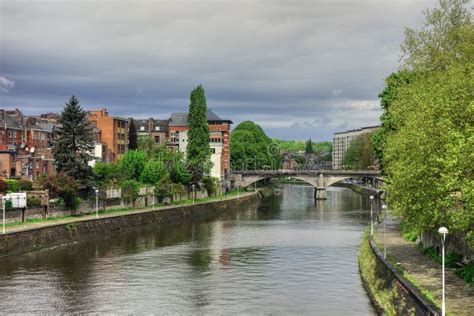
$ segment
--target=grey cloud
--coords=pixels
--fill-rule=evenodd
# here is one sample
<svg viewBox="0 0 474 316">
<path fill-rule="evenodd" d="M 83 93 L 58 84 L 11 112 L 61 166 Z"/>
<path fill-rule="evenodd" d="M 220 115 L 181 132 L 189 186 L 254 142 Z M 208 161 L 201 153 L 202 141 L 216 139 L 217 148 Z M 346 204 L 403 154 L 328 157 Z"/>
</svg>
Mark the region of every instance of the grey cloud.
<svg viewBox="0 0 474 316">
<path fill-rule="evenodd" d="M 15 88 L 0 97 L 0 107 L 20 106 L 30 113 L 49 110 L 59 111 L 72 93 L 78 95 L 85 108 L 108 107 L 111 113 L 122 116 L 167 116 L 170 112 L 186 110 L 190 90 L 201 82 L 206 88 L 209 108 L 237 123 L 248 119 L 258 121 L 273 137 L 329 139 L 331 134 L 340 129 L 377 124 L 380 112 L 377 108 L 377 95 L 383 85 L 383 78 L 396 69 L 404 26 L 415 26 L 421 22 L 421 10 L 434 4 L 434 0 L 377 1 L 373 0 L 346 1 L 338 0 L 312 1 L 268 0 L 220 1 L 104 1 L 100 2 L 66 1 L 23 1 L 1 0 L 0 74 L 15 82 Z"/>
</svg>

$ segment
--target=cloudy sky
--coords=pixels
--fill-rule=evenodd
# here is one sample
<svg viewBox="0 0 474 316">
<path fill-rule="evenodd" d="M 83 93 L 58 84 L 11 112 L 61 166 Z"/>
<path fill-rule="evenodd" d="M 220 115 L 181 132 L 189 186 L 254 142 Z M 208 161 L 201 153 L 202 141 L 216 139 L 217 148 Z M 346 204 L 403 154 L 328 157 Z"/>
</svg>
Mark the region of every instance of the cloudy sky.
<svg viewBox="0 0 474 316">
<path fill-rule="evenodd" d="M 84 109 L 108 108 L 110 113 L 125 117 L 148 117 L 167 118 L 172 111 L 187 111 L 189 93 L 198 84 L 203 84 L 206 90 L 208 107 L 224 118 L 238 122 L 252 120 L 262 125 L 270 136 L 286 139 L 302 139 L 329 140 L 333 132 L 358 127 L 378 124 L 379 110 L 377 95 L 383 86 L 383 78 L 397 69 L 404 26 L 417 27 L 423 22 L 422 10 L 434 6 L 435 0 L 248 0 L 99 1 L 40 1 L 0 0 L 0 108 L 20 108 L 26 114 L 37 114 L 49 111 L 60 111 L 71 94 L 78 95 Z"/>
</svg>

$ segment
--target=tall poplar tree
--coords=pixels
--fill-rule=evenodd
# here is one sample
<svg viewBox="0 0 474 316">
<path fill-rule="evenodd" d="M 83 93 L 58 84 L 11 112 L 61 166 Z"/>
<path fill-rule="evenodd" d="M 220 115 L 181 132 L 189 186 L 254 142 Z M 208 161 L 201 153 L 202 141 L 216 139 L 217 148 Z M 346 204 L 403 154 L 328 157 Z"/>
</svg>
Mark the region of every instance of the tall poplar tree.
<svg viewBox="0 0 474 316">
<path fill-rule="evenodd" d="M 137 136 L 136 127 L 135 123 L 133 119 L 130 119 L 129 128 L 129 134 L 128 132 L 129 138 L 128 150 L 136 150 L 138 147 Z"/>
<path fill-rule="evenodd" d="M 94 148 L 94 137 L 93 126 L 87 118 L 87 112 L 79 105 L 79 101 L 73 94 L 65 107 L 58 120 L 59 126 L 55 131 L 55 139 L 52 150 L 55 161 L 56 168 L 58 172 L 63 172 L 75 179 L 85 188 L 91 185 L 92 173 L 91 167 L 87 163 L 93 159 L 92 153 Z"/>
<path fill-rule="evenodd" d="M 209 174 L 212 164 L 210 160 L 211 152 L 209 142 L 210 134 L 206 115 L 207 109 L 205 94 L 204 88 L 200 85 L 191 92 L 188 119 L 189 130 L 188 134 L 187 157 L 188 168 L 192 175 L 192 183 L 198 184 L 204 175 Z"/>
<path fill-rule="evenodd" d="M 308 154 L 310 154 L 314 153 L 313 144 L 311 138 L 306 142 L 305 148 L 305 152 Z"/>
</svg>

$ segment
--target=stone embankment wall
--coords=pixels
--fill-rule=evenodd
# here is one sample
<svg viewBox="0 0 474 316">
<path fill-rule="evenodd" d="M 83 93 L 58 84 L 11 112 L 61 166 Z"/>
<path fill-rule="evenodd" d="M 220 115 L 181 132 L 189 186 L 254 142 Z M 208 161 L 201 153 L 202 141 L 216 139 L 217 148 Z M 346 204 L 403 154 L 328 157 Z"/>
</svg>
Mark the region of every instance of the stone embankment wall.
<svg viewBox="0 0 474 316">
<path fill-rule="evenodd" d="M 153 211 L 137 211 L 132 213 L 122 214 L 113 214 L 105 215 L 98 219 L 92 219 L 72 221 L 65 224 L 54 224 L 49 226 L 9 233 L 0 236 L 0 257 L 39 249 L 76 241 L 86 238 L 123 231 L 128 229 L 151 225 L 177 222 L 193 218 L 203 218 L 207 217 L 228 211 L 235 211 L 249 206 L 259 201 L 262 196 L 258 191 L 256 193 L 239 198 L 235 198 L 198 204 L 172 207 L 168 207 Z"/>
<path fill-rule="evenodd" d="M 391 262 L 383 258 L 383 255 L 376 245 L 374 240 L 365 236 L 362 242 L 359 255 L 359 265 L 361 277 L 364 285 L 374 305 L 380 314 L 385 315 L 441 315 L 440 311 L 438 307 L 424 297 L 422 293 L 401 274 Z"/>
</svg>

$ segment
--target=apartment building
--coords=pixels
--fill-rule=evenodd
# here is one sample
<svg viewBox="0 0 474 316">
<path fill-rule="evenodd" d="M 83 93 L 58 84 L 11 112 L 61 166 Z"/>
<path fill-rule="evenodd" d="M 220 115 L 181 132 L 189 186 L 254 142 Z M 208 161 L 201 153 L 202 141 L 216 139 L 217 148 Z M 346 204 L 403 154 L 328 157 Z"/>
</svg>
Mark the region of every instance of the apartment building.
<svg viewBox="0 0 474 316">
<path fill-rule="evenodd" d="M 375 131 L 381 126 L 369 126 L 371 127 L 366 127 L 335 133 L 333 135 L 333 142 L 332 165 L 333 170 L 339 170 L 343 168 L 342 164 L 342 160 L 345 153 L 349 147 L 352 141 L 360 135 L 366 133 L 370 133 Z"/>
<path fill-rule="evenodd" d="M 169 134 L 169 122 L 168 120 L 148 118 L 149 119 L 133 119 L 136 128 L 137 136 L 148 137 L 152 138 L 156 145 L 163 145 L 168 142 Z"/>
<path fill-rule="evenodd" d="M 94 110 L 88 111 L 88 120 L 100 130 L 100 143 L 106 145 L 106 161 L 118 161 L 128 149 L 128 141 L 129 121 L 128 119 L 109 115 L 107 109 L 102 109 L 98 110 Z"/>
<path fill-rule="evenodd" d="M 55 174 L 54 161 L 52 158 L 52 141 L 54 124 L 46 123 L 38 123 L 35 118 L 29 118 L 25 116 L 17 109 L 9 111 L 9 110 L 0 109 L 0 176 L 5 177 L 20 177 L 32 181 L 36 180 L 41 174 Z"/>
<path fill-rule="evenodd" d="M 216 178 L 223 179 L 225 175 L 230 169 L 230 129 L 232 122 L 231 120 L 222 119 L 209 109 L 206 114 L 210 132 L 210 136 L 211 160 L 213 164 L 211 172 L 211 176 Z M 188 133 L 189 129 L 188 124 L 188 113 L 172 113 L 169 122 L 169 137 L 168 146 L 186 153 L 186 150 L 188 142 Z"/>
</svg>

